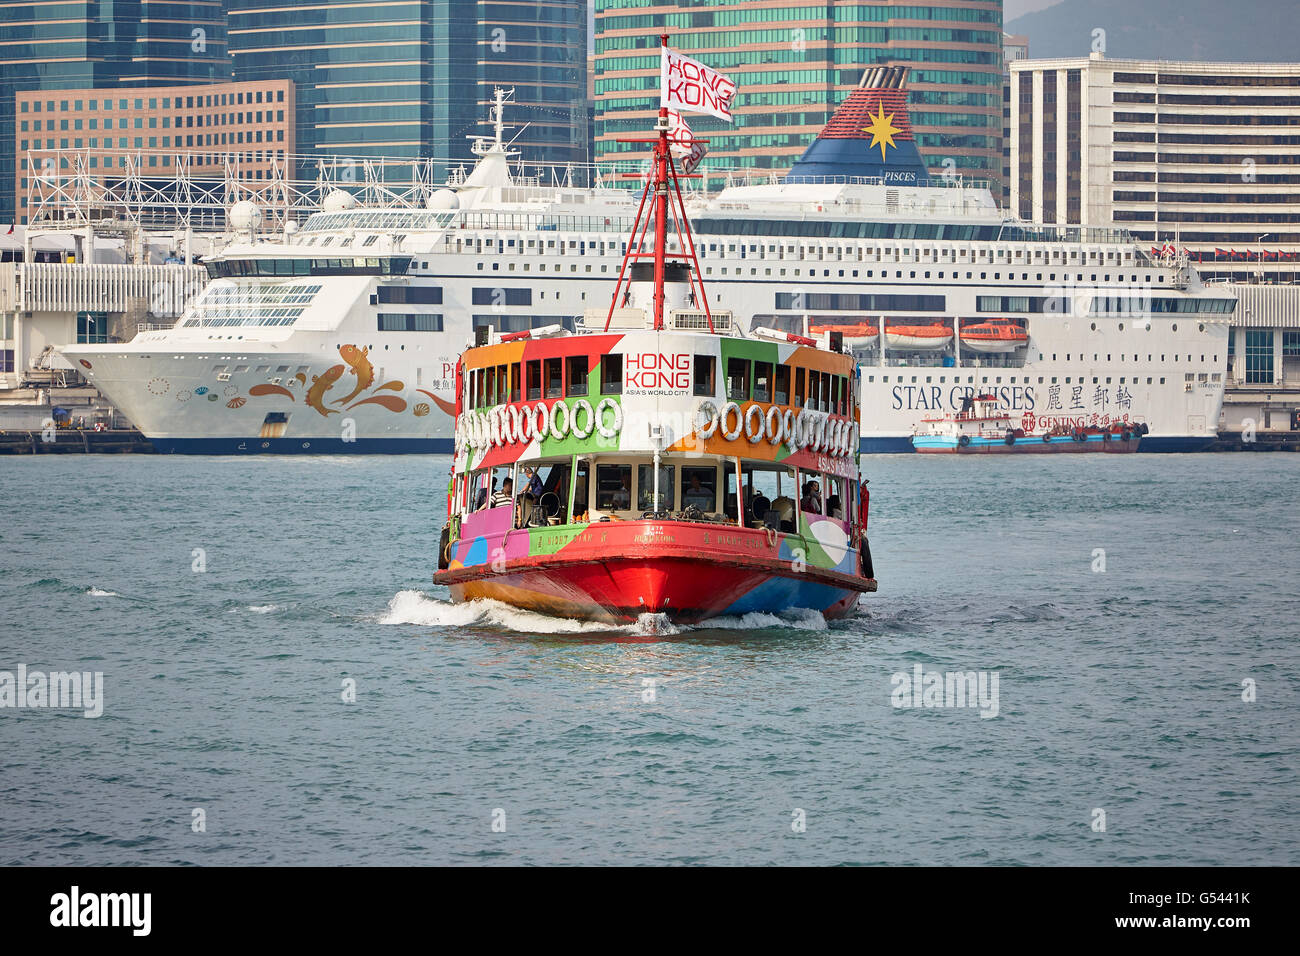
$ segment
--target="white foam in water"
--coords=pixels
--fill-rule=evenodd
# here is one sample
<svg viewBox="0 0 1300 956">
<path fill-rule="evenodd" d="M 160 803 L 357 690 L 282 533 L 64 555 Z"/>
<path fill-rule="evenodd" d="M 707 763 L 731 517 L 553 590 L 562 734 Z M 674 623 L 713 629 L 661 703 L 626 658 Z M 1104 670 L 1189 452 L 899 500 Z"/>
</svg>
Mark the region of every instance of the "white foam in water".
<svg viewBox="0 0 1300 956">
<path fill-rule="evenodd" d="M 619 626 L 555 617 L 520 609 L 493 600 L 479 599 L 463 603 L 455 603 L 430 597 L 417 590 L 404 590 L 396 594 L 390 601 L 387 613 L 378 622 L 387 625 L 412 625 L 439 627 L 489 626 L 511 631 L 539 634 L 602 632 L 617 632 L 646 635 L 671 636 L 693 629 L 673 625 L 665 614 L 642 614 L 634 625 Z M 788 628 L 817 631 L 827 629 L 827 623 L 821 612 L 809 609 L 791 609 L 778 614 L 750 613 L 737 617 L 718 617 L 701 623 L 697 628 L 726 629 Z"/>
<path fill-rule="evenodd" d="M 247 607 L 247 610 L 254 613 L 263 614 L 272 612 L 279 609 L 279 606 L 271 604 L 265 605 L 252 605 Z"/>
<path fill-rule="evenodd" d="M 746 630 L 775 628 L 788 628 L 800 630 L 817 631 L 827 630 L 828 626 L 826 619 L 819 611 L 806 608 L 792 608 L 775 614 L 764 612 L 752 612 L 736 617 L 716 617 L 703 622 L 698 627 L 714 629 L 741 629 Z"/>
<path fill-rule="evenodd" d="M 105 590 L 95 587 L 90 587 L 86 593 L 91 596 L 103 597 L 110 596 L 116 597 L 117 596 L 121 596 L 116 592 Z"/>
<path fill-rule="evenodd" d="M 462 603 L 454 603 L 433 598 L 414 590 L 403 590 L 391 599 L 387 613 L 380 619 L 380 623 L 390 625 L 412 624 L 424 626 L 450 627 L 488 626 L 514 631 L 538 634 L 629 631 L 633 628 L 554 617 L 534 612 L 522 610 L 494 600 L 480 599 Z"/>
</svg>

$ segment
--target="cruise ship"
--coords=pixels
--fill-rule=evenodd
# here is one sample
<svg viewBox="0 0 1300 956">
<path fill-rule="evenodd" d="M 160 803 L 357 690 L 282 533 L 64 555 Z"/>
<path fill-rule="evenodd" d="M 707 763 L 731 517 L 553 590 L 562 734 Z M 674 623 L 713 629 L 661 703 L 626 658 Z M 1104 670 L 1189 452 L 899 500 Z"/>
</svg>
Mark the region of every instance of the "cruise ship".
<svg viewBox="0 0 1300 956">
<path fill-rule="evenodd" d="M 1185 257 L 1142 248 L 1121 229 L 1025 223 L 1001 212 L 986 185 L 927 174 L 908 120 L 903 68 L 871 68 L 785 177 L 692 194 L 686 201 L 701 269 L 715 306 L 751 318 L 749 327 L 832 337 L 858 359 L 862 452 L 912 452 L 911 438 L 920 420 L 959 411 L 966 396 L 995 395 L 1026 430 L 1145 425 L 1140 451 L 1192 451 L 1211 443 L 1222 403 L 1232 297 L 1202 282 Z M 257 206 L 241 201 L 229 211 L 230 242 L 205 260 L 211 280 L 172 329 L 142 332 L 127 344 L 68 346 L 61 351 L 162 451 L 215 454 L 452 452 L 457 359 L 484 326 L 506 333 L 573 323 L 590 308 L 608 308 L 636 211 L 633 193 L 608 182 L 580 188 L 519 177 L 505 133 L 506 92 L 498 91 L 492 136 L 474 139 L 474 168 L 430 192 L 422 208 L 361 206 L 348 191 L 337 190 L 297 229 L 266 235 Z M 549 369 L 526 384 L 502 379 L 500 388 L 528 399 L 563 394 L 564 382 Z M 692 387 L 668 376 L 670 388 Z"/>
</svg>

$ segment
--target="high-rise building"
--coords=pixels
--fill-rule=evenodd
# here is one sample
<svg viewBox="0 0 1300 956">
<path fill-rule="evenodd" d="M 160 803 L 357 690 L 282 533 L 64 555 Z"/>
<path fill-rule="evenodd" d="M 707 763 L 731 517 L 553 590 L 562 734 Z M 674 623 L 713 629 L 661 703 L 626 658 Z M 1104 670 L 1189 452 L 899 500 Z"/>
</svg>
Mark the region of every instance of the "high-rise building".
<svg viewBox="0 0 1300 956">
<path fill-rule="evenodd" d="M 294 153 L 294 90 L 291 80 L 269 82 L 50 91 L 27 91 L 16 93 L 17 137 L 14 146 L 19 173 L 17 203 L 20 222 L 29 222 L 41 200 L 59 199 L 58 188 L 72 181 L 68 176 L 50 178 L 41 171 L 68 170 L 70 154 L 85 164 L 77 176 L 108 186 L 132 174 L 139 177 L 172 177 L 183 167 L 189 176 L 221 176 L 227 164 L 234 164 L 246 181 L 270 180 L 277 163 L 282 170 L 285 158 Z"/>
<path fill-rule="evenodd" d="M 1111 60 L 1095 53 L 1085 59 L 1019 60 L 1011 64 L 1011 203 L 1023 217 L 1045 222 L 1123 227 L 1157 253 L 1190 254 L 1202 276 L 1245 279 L 1261 277 L 1294 281 L 1300 268 L 1300 63 L 1274 64 Z"/>
<path fill-rule="evenodd" d="M 0 23 L 0 144 L 0 222 L 15 221 L 15 193 L 22 188 L 14 161 L 16 94 L 23 91 L 203 84 L 229 79 L 223 0 L 195 0 L 181 4 L 170 0 L 38 0 L 4 4 L 4 16 Z"/>
<path fill-rule="evenodd" d="M 997 180 L 1002 172 L 1002 3 L 958 0 L 906 4 L 863 0 L 744 0 L 708 7 L 686 0 L 647 0 L 635 8 L 623 0 L 596 0 L 596 146 L 599 158 L 644 158 L 644 146 L 616 142 L 618 137 L 644 133 L 652 125 L 659 101 L 659 35 L 668 32 L 670 45 L 728 75 L 738 85 L 732 126 L 704 117 L 690 121 L 697 134 L 710 136 L 709 159 L 723 165 L 783 171 L 795 161 L 870 66 L 899 65 L 909 67 L 910 110 L 916 141 L 931 173 Z"/>
<path fill-rule="evenodd" d="M 1002 175 L 994 190 L 999 203 L 1005 205 L 1009 191 L 1011 172 L 1010 148 L 1011 98 L 1010 63 L 1028 57 L 1028 38 L 1024 35 L 1003 34 L 1003 61 L 1004 65 L 1003 84 L 1003 104 Z"/>
<path fill-rule="evenodd" d="M 525 161 L 557 163 L 587 159 L 585 4 L 580 0 L 550 0 L 543 4 L 484 0 L 395 0 L 385 3 L 319 3 L 314 0 L 228 0 L 230 41 L 237 81 L 293 80 L 297 93 L 297 142 L 300 153 L 315 156 L 470 159 L 466 136 L 487 131 L 488 108 L 497 85 L 516 90 L 506 120 L 515 125 L 528 124 L 514 143 Z"/>
</svg>

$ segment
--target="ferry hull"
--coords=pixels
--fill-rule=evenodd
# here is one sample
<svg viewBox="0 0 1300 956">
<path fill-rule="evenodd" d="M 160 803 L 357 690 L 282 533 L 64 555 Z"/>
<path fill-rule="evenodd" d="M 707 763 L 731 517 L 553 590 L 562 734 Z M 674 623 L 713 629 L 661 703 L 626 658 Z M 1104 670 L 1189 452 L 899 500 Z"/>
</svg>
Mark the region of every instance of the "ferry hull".
<svg viewBox="0 0 1300 956">
<path fill-rule="evenodd" d="M 815 566 L 817 542 L 803 536 L 707 523 L 644 520 L 604 522 L 564 528 L 516 529 L 499 536 L 493 533 L 463 539 L 452 547 L 449 567 L 434 574 L 433 583 L 448 586 L 454 601 L 490 599 L 551 615 L 616 624 L 634 623 L 641 614 L 663 614 L 676 623 L 694 624 L 718 616 L 806 608 L 833 618 L 851 613 L 862 593 L 876 591 L 876 581 L 857 575 L 858 555 L 847 542 L 828 556 L 838 561 L 834 568 Z M 496 554 L 498 571 L 490 563 Z"/>
<path fill-rule="evenodd" d="M 710 618 L 756 612 L 774 613 L 794 608 L 816 609 L 829 619 L 845 616 L 856 607 L 861 591 L 750 569 L 726 567 L 696 560 L 666 558 L 634 560 L 611 559 L 577 566 L 561 566 L 516 573 L 509 572 L 449 586 L 453 600 L 493 599 L 524 609 L 555 616 L 614 624 L 635 623 L 642 614 L 662 614 L 676 624 L 697 624 Z M 629 606 L 627 598 L 636 594 L 639 603 Z"/>
</svg>

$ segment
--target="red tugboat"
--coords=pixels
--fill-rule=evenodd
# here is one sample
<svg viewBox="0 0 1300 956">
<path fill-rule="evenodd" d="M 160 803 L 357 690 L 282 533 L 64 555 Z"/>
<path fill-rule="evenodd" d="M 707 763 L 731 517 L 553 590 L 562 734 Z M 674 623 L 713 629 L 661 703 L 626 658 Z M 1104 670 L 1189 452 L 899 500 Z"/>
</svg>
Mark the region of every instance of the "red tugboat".
<svg viewBox="0 0 1300 956">
<path fill-rule="evenodd" d="M 1146 424 L 1123 419 L 1095 425 L 1080 421 L 1039 419 L 1030 412 L 1014 417 L 1002 407 L 1000 399 L 993 394 L 981 394 L 963 399 L 962 409 L 956 414 L 922 420 L 912 438 L 913 447 L 918 453 L 939 454 L 1022 454 L 1101 452 L 1112 453 L 1129 453 L 1137 450 L 1142 437 L 1149 430 Z"/>
<path fill-rule="evenodd" d="M 690 624 L 716 616 L 812 608 L 831 618 L 849 614 L 863 593 L 875 591 L 861 505 L 866 499 L 858 473 L 858 390 L 853 357 L 830 332 L 816 339 L 772 329 L 742 330 L 730 313 L 710 309 L 682 200 L 670 136 L 669 106 L 729 117 L 729 93 L 710 103 L 708 90 L 735 90 L 728 80 L 668 48 L 664 37 L 663 73 L 699 83 L 698 101 L 666 99 L 653 138 L 629 141 L 653 143 L 653 164 L 610 306 L 586 312 L 576 333 L 556 326 L 503 335 L 492 332 L 462 355 L 457 372 L 456 451 L 435 584 L 448 586 L 455 602 L 487 597 L 529 610 L 612 623 L 630 623 L 649 613 Z M 653 247 L 645 247 L 651 218 Z"/>
</svg>

